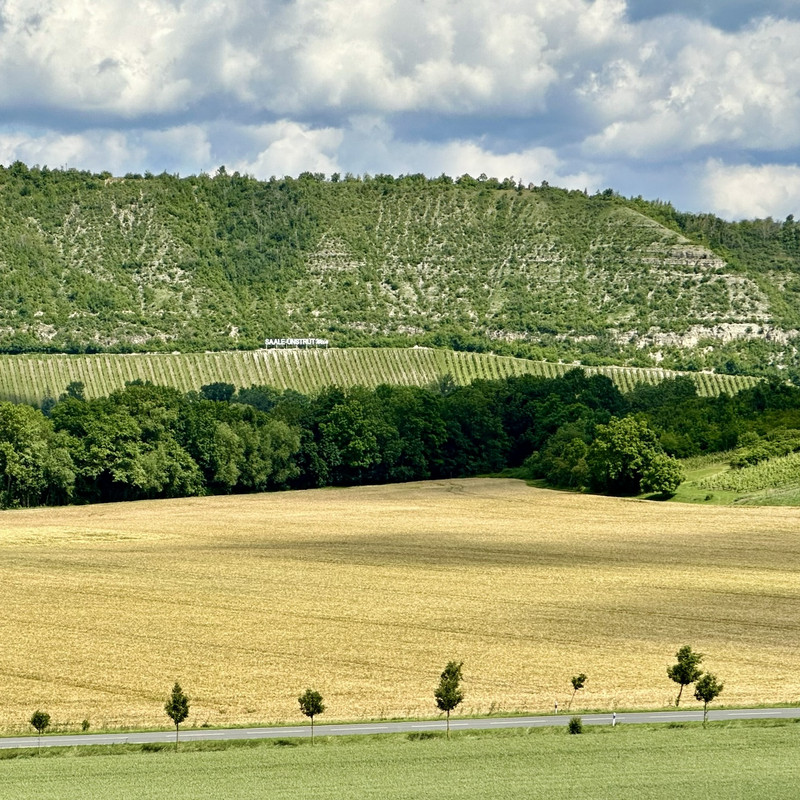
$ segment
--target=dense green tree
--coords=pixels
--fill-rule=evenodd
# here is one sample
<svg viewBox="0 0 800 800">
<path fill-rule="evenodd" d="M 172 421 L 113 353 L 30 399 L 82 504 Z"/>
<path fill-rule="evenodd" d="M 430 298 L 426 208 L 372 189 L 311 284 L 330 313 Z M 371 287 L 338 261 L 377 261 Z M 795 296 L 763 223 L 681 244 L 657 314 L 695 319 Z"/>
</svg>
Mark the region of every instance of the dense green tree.
<svg viewBox="0 0 800 800">
<path fill-rule="evenodd" d="M 712 673 L 705 673 L 697 679 L 694 695 L 697 700 L 703 702 L 704 706 L 703 711 L 704 715 L 702 723 L 707 724 L 708 704 L 718 697 L 724 688 L 724 684 L 718 681 L 717 677 Z"/>
<path fill-rule="evenodd" d="M 663 453 L 655 453 L 642 471 L 640 486 L 641 491 L 654 493 L 663 497 L 668 497 L 674 494 L 680 484 L 684 479 L 683 469 L 677 460 Z"/>
<path fill-rule="evenodd" d="M 325 711 L 325 707 L 322 696 L 318 691 L 307 688 L 305 692 L 298 697 L 298 702 L 302 713 L 310 719 L 311 723 L 311 739 L 313 745 L 314 733 L 314 717 L 320 715 Z"/>
<path fill-rule="evenodd" d="M 450 736 L 450 713 L 464 700 L 464 693 L 461 687 L 463 662 L 449 661 L 441 674 L 439 683 L 434 692 L 437 707 L 446 713 L 447 736 Z"/>
<path fill-rule="evenodd" d="M 321 445 L 328 458 L 332 481 L 337 484 L 360 484 L 368 482 L 383 482 L 387 480 L 400 454 L 400 444 L 397 430 L 385 417 L 383 408 L 374 392 L 357 388 L 350 391 L 342 401 L 331 408 L 320 425 Z"/>
<path fill-rule="evenodd" d="M 28 406 L 0 402 L 0 507 L 23 506 L 67 502 L 72 497 L 75 483 L 75 472 L 66 437 L 55 433 L 51 422 L 39 411 Z"/>
<path fill-rule="evenodd" d="M 592 483 L 598 489 L 608 491 L 614 494 L 636 494 L 642 491 L 642 481 L 646 473 L 655 478 L 664 473 L 669 476 L 668 468 L 663 461 L 656 463 L 663 465 L 660 472 L 651 471 L 654 459 L 663 453 L 656 434 L 643 419 L 633 416 L 621 418 L 613 418 L 605 425 L 598 425 L 586 457 Z"/>
<path fill-rule="evenodd" d="M 185 721 L 189 714 L 189 699 L 182 689 L 178 682 L 176 681 L 166 702 L 164 708 L 167 715 L 173 722 L 176 728 L 176 735 L 175 748 L 177 752 L 179 741 L 179 727 L 181 723 Z"/>
<path fill-rule="evenodd" d="M 667 668 L 667 676 L 673 681 L 679 685 L 679 692 L 675 702 L 676 708 L 679 704 L 684 687 L 697 681 L 704 672 L 698 667 L 704 658 L 703 654 L 694 652 L 690 645 L 685 645 L 678 650 L 676 654 L 677 663 Z"/>
<path fill-rule="evenodd" d="M 32 727 L 37 731 L 38 737 L 38 747 L 41 748 L 41 736 L 50 725 L 51 718 L 49 714 L 40 710 L 36 710 L 32 715 L 29 721 Z"/>
<path fill-rule="evenodd" d="M 217 402 L 228 402 L 232 399 L 235 392 L 235 387 L 233 384 L 221 382 L 215 382 L 213 383 L 201 386 L 200 395 L 205 399 Z"/>
</svg>

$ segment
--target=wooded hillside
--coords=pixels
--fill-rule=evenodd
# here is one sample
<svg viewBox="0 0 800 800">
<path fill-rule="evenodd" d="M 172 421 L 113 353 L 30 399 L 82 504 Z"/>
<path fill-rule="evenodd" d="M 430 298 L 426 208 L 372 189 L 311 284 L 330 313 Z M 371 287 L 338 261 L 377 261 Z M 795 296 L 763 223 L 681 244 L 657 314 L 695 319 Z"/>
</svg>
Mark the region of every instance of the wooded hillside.
<svg viewBox="0 0 800 800">
<path fill-rule="evenodd" d="M 619 198 L 610 191 L 593 196 L 546 186 L 524 188 L 511 181 L 385 176 L 357 179 L 311 175 L 263 182 L 222 171 L 213 177 L 125 176 L 30 168 L 18 163 L 0 170 L 0 346 L 1 352 L 190 351 L 257 348 L 266 336 L 323 335 L 337 345 L 419 343 L 548 359 L 758 373 L 799 364 L 794 342 L 800 323 L 800 231 L 794 220 L 727 223 L 710 216 L 679 214 L 669 205 Z"/>
</svg>

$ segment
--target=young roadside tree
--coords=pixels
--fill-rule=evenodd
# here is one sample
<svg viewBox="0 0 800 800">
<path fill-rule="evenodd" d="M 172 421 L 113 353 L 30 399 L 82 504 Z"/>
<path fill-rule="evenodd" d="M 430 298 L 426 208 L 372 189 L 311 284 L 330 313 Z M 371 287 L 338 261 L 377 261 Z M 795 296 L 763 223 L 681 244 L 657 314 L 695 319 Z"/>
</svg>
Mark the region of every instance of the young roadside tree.
<svg viewBox="0 0 800 800">
<path fill-rule="evenodd" d="M 30 719 L 30 723 L 38 733 L 38 741 L 37 743 L 40 751 L 41 745 L 41 736 L 50 724 L 50 715 L 43 711 L 37 710 L 32 715 Z"/>
<path fill-rule="evenodd" d="M 314 717 L 323 713 L 325 709 L 320 692 L 311 689 L 307 689 L 304 693 L 298 697 L 298 700 L 301 712 L 311 720 L 311 739 L 313 745 L 314 735 Z"/>
<path fill-rule="evenodd" d="M 706 673 L 697 680 L 694 694 L 695 698 L 704 703 L 704 713 L 703 724 L 705 725 L 707 721 L 707 710 L 708 704 L 718 697 L 724 688 L 724 684 L 718 681 L 717 677 L 711 673 Z"/>
<path fill-rule="evenodd" d="M 697 681 L 704 672 L 698 667 L 705 655 L 693 652 L 691 647 L 687 645 L 680 648 L 676 653 L 677 663 L 667 668 L 667 674 L 670 679 L 680 685 L 679 692 L 675 704 L 677 708 L 680 701 L 682 692 L 684 687 Z"/>
<path fill-rule="evenodd" d="M 588 677 L 582 673 L 572 677 L 571 681 L 573 688 L 573 693 L 568 704 L 567 709 L 569 711 L 571 707 L 571 704 L 577 692 L 583 688 Z"/>
<path fill-rule="evenodd" d="M 458 706 L 464 698 L 464 691 L 459 687 L 463 678 L 462 673 L 463 662 L 449 661 L 441 675 L 440 682 L 434 693 L 438 708 L 447 714 L 447 737 L 450 737 L 450 712 Z"/>
<path fill-rule="evenodd" d="M 189 699 L 183 692 L 178 682 L 176 681 L 164 707 L 167 714 L 172 720 L 176 727 L 176 741 L 175 748 L 177 752 L 179 741 L 179 725 L 188 717 L 189 711 Z"/>
</svg>

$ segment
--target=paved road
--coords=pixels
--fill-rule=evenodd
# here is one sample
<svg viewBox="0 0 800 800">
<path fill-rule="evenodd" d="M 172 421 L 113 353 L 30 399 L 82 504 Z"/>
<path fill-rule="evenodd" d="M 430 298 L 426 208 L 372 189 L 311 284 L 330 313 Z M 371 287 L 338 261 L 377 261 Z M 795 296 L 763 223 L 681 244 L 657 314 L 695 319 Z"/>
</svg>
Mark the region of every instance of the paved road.
<svg viewBox="0 0 800 800">
<path fill-rule="evenodd" d="M 46 735 L 41 738 L 41 746 L 61 746 L 160 743 L 175 741 L 175 730 L 132 733 Z M 187 729 L 180 732 L 181 741 L 194 741 L 310 737 L 310 726 L 224 729 Z M 424 721 L 335 724 L 317 724 L 314 729 L 317 736 L 445 731 L 445 720 Z M 556 716 L 526 716 L 502 718 L 451 718 L 452 730 L 558 726 L 566 726 L 570 717 L 569 713 Z M 800 707 L 787 708 L 711 710 L 708 720 L 800 718 Z M 702 721 L 702 711 L 679 711 L 623 713 L 617 714 L 617 724 L 682 722 L 687 721 Z M 0 748 L 36 747 L 36 736 L 0 738 Z M 612 714 L 581 714 L 584 725 L 611 725 Z"/>
</svg>

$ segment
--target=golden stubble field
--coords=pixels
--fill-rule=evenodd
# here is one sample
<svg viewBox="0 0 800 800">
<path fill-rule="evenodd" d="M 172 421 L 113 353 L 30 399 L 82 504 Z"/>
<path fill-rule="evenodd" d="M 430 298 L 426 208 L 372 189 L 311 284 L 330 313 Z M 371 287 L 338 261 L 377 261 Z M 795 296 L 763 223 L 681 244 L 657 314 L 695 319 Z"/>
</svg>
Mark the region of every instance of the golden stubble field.
<svg viewBox="0 0 800 800">
<path fill-rule="evenodd" d="M 174 679 L 179 680 L 193 701 L 189 724 L 240 724 L 299 719 L 296 696 L 309 685 L 324 693 L 328 719 L 435 714 L 432 692 L 447 659 L 464 660 L 466 711 L 513 710 L 546 711 L 569 700 L 571 675 L 584 671 L 590 678 L 575 707 L 599 708 L 667 705 L 676 694 L 664 671 L 679 646 L 686 643 L 707 654 L 705 666 L 725 680 L 725 703 L 800 702 L 800 511 L 783 508 L 724 508 L 652 503 L 536 490 L 513 480 L 473 479 L 374 487 L 5 512 L 0 515 L 0 624 L 1 728 L 21 730 L 36 707 L 50 711 L 55 725 L 165 725 L 163 704 Z"/>
</svg>

